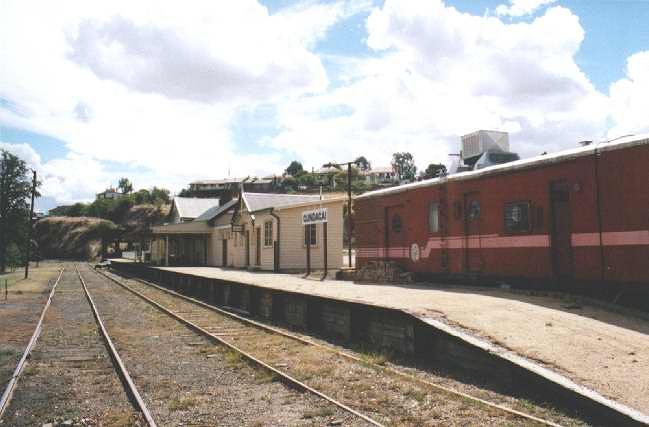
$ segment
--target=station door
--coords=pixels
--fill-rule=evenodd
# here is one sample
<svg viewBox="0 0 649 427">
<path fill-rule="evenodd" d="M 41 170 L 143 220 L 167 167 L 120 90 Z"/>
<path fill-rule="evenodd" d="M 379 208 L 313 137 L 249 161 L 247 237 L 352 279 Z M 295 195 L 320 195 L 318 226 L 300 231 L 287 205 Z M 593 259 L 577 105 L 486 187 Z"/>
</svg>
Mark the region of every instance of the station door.
<svg viewBox="0 0 649 427">
<path fill-rule="evenodd" d="M 228 240 L 223 238 L 222 243 L 222 266 L 225 267 L 228 265 Z"/>
</svg>

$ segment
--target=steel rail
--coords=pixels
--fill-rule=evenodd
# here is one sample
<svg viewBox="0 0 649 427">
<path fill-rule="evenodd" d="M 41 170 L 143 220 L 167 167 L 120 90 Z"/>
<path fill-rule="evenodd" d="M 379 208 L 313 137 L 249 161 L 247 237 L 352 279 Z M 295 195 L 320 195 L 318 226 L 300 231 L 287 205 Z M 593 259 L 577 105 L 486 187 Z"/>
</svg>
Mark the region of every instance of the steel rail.
<svg viewBox="0 0 649 427">
<path fill-rule="evenodd" d="M 83 288 L 84 292 L 92 311 L 94 317 L 98 325 L 103 338 L 105 342 L 111 358 L 113 361 L 124 388 L 133 406 L 141 413 L 149 427 L 156 427 L 156 423 L 140 395 L 126 367 L 118 353 L 108 333 L 91 296 L 84 280 L 76 265 L 74 266 Z"/>
<path fill-rule="evenodd" d="M 294 387 L 313 394 L 335 405 L 349 413 L 377 427 L 384 427 L 384 425 L 366 415 L 363 414 L 327 395 L 313 388 L 301 381 L 259 359 L 242 349 L 230 343 L 169 309 L 145 295 L 118 281 L 118 280 L 90 267 L 94 271 L 144 300 L 164 313 L 172 317 L 186 326 L 190 329 L 240 354 L 246 359 L 278 376 L 282 381 Z"/>
<path fill-rule="evenodd" d="M 19 378 L 24 368 L 27 359 L 38 339 L 42 330 L 42 325 L 46 312 L 50 305 L 57 286 L 63 274 L 64 268 L 61 268 L 58 276 L 50 292 L 32 336 L 25 349 L 22 356 L 17 365 L 0 399 L 0 419 L 9 405 Z"/>
<path fill-rule="evenodd" d="M 228 310 L 217 307 L 150 282 L 132 276 L 131 279 L 164 292 L 223 315 L 230 317 L 241 322 L 249 324 L 268 332 L 280 335 L 300 342 L 307 345 L 311 345 L 356 362 L 370 365 L 377 369 L 391 374 L 453 395 L 458 396 L 489 407 L 500 410 L 509 414 L 545 425 L 553 427 L 561 427 L 561 425 L 512 408 L 477 397 L 449 387 L 443 386 L 427 380 L 422 379 L 410 374 L 405 373 L 393 368 L 366 361 L 354 355 L 335 349 L 300 336 L 294 335 L 285 331 L 242 316 Z M 112 280 L 117 281 L 102 272 L 94 270 Z"/>
</svg>

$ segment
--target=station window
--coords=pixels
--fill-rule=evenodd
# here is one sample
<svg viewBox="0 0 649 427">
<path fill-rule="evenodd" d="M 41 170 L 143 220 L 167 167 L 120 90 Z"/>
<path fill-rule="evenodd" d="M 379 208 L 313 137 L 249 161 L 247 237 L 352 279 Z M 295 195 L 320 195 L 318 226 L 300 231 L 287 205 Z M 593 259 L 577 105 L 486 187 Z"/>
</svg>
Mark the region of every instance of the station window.
<svg viewBox="0 0 649 427">
<path fill-rule="evenodd" d="M 434 233 L 439 232 L 439 202 L 433 202 L 429 204 L 428 221 L 429 232 Z"/>
<path fill-rule="evenodd" d="M 316 224 L 309 224 L 304 227 L 304 244 L 305 248 L 309 243 L 309 239 L 310 240 L 310 244 L 312 247 L 317 245 L 317 231 Z"/>
<path fill-rule="evenodd" d="M 264 246 L 268 247 L 273 245 L 273 222 L 271 221 L 266 221 L 264 224 Z"/>
<path fill-rule="evenodd" d="M 529 232 L 531 223 L 530 218 L 530 203 L 526 201 L 524 202 L 514 202 L 505 204 L 504 216 L 505 230 L 511 233 L 522 233 Z"/>
</svg>

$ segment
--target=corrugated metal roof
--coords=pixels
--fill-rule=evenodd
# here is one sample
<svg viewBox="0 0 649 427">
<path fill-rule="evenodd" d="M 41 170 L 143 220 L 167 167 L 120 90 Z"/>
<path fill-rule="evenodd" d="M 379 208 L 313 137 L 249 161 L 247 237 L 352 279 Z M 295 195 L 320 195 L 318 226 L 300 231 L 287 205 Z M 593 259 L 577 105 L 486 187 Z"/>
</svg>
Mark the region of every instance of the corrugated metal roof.
<svg viewBox="0 0 649 427">
<path fill-rule="evenodd" d="M 297 205 L 309 202 L 316 202 L 320 200 L 320 195 L 301 195 L 285 194 L 263 193 L 249 193 L 247 192 L 243 194 L 243 199 L 249 212 L 254 212 L 266 209 L 284 207 L 293 205 Z"/>
<path fill-rule="evenodd" d="M 242 182 L 249 178 L 224 178 L 226 179 L 210 180 L 199 180 L 191 182 L 190 185 L 196 185 L 217 184 L 238 183 Z"/>
<path fill-rule="evenodd" d="M 365 171 L 361 171 L 362 176 L 363 175 L 370 175 L 380 173 L 394 173 L 394 171 L 393 167 L 389 166 L 384 166 L 386 167 L 373 167 L 370 169 Z"/>
<path fill-rule="evenodd" d="M 197 198 L 175 197 L 173 200 L 172 210 L 174 206 L 175 206 L 180 218 L 197 218 L 206 211 L 211 208 L 219 205 L 221 199 L 215 198 Z"/>
<path fill-rule="evenodd" d="M 222 213 L 227 211 L 233 207 L 237 204 L 239 200 L 235 198 L 220 206 L 215 206 L 210 208 L 204 212 L 198 217 L 193 222 L 202 221 L 208 221 L 218 216 Z"/>
<path fill-rule="evenodd" d="M 362 199 L 404 192 L 412 189 L 426 187 L 434 185 L 443 181 L 458 181 L 478 178 L 484 176 L 529 168 L 547 164 L 557 163 L 565 160 L 590 155 L 596 152 L 608 151 L 638 145 L 649 144 L 649 133 L 644 134 L 627 136 L 607 142 L 594 143 L 584 147 L 580 147 L 549 154 L 537 156 L 530 158 L 493 166 L 474 171 L 470 171 L 454 174 L 446 177 L 430 179 L 394 187 L 368 192 L 355 197 L 355 199 Z"/>
</svg>

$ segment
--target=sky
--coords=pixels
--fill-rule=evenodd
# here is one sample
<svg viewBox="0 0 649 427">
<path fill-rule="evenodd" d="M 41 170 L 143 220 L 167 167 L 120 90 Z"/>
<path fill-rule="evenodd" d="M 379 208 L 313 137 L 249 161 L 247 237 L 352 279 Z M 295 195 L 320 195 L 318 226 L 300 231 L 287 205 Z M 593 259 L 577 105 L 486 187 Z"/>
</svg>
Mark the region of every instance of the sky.
<svg viewBox="0 0 649 427">
<path fill-rule="evenodd" d="M 479 129 L 509 131 L 511 149 L 526 157 L 573 147 L 581 140 L 601 141 L 649 130 L 649 0 L 406 0 L 272 1 L 238 0 L 234 2 L 194 1 L 0 1 L 0 147 L 18 154 L 37 170 L 43 183 L 37 210 L 89 200 L 123 176 L 130 178 L 136 189 L 163 186 L 176 193 L 194 180 L 281 173 L 292 160 L 298 160 L 309 170 L 331 161 L 349 161 L 363 154 L 375 166 L 388 166 L 393 152 L 411 151 L 420 170 L 430 163 L 449 163 L 449 154 L 459 151 L 460 136 Z"/>
</svg>

